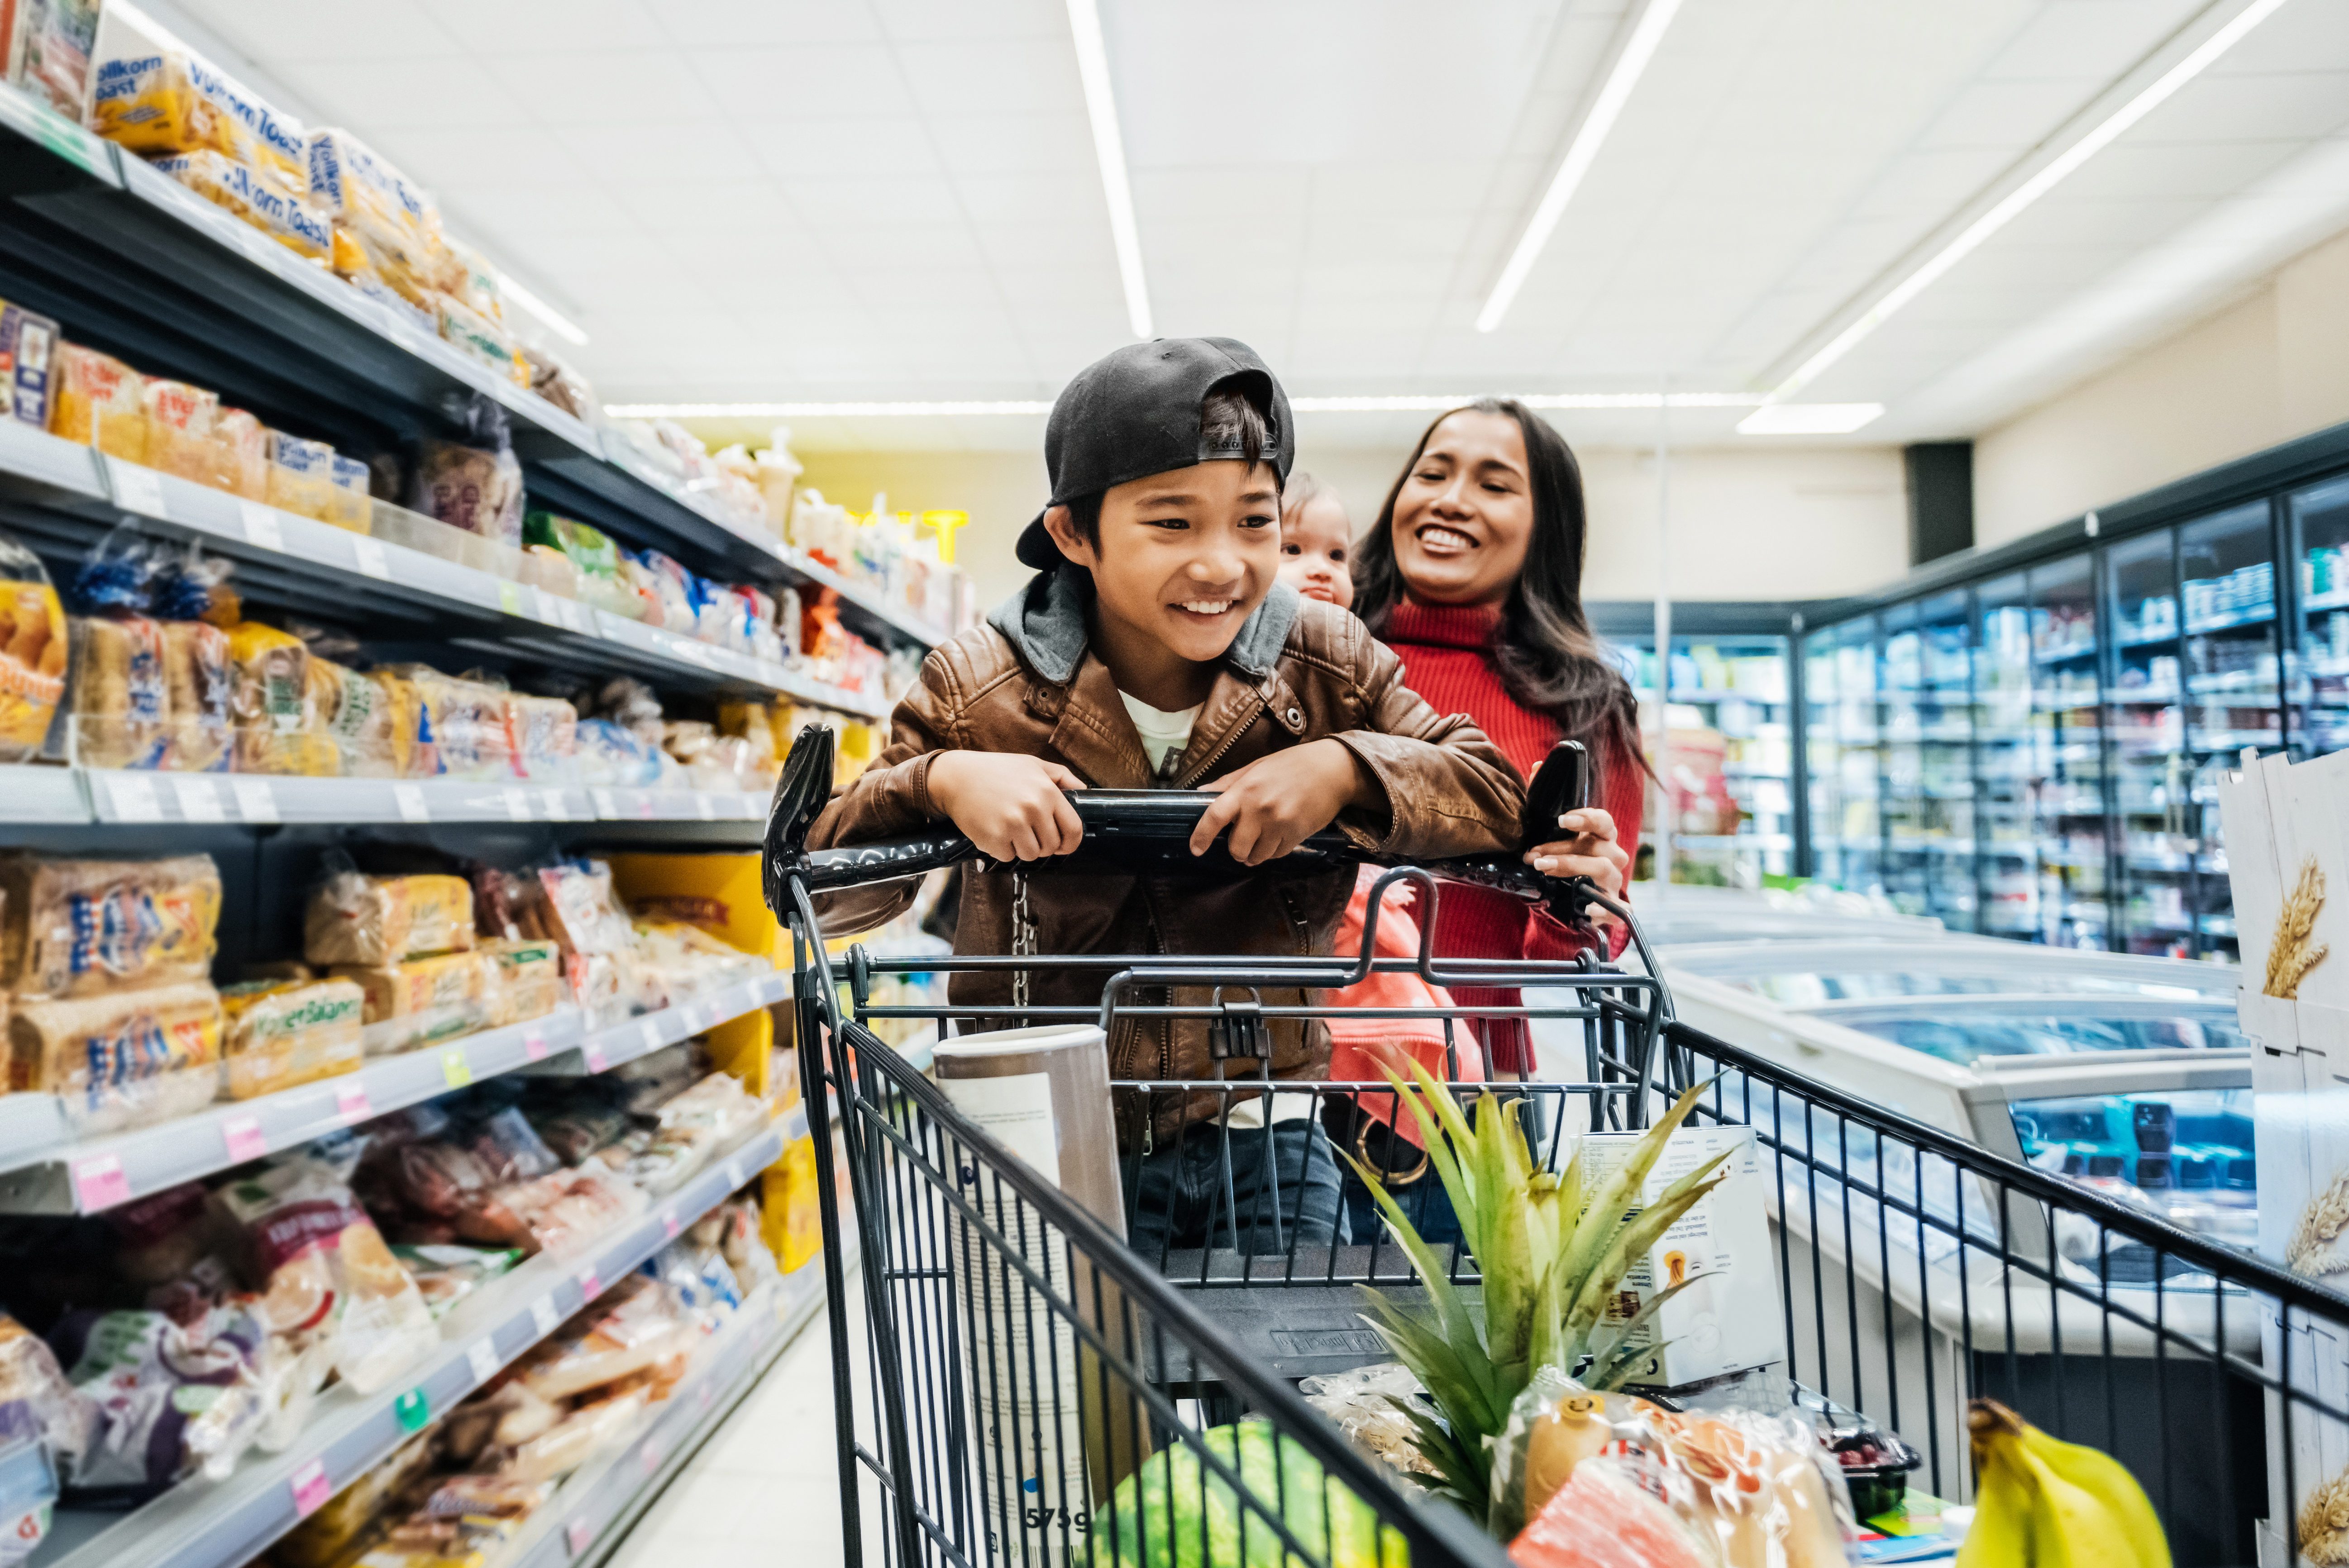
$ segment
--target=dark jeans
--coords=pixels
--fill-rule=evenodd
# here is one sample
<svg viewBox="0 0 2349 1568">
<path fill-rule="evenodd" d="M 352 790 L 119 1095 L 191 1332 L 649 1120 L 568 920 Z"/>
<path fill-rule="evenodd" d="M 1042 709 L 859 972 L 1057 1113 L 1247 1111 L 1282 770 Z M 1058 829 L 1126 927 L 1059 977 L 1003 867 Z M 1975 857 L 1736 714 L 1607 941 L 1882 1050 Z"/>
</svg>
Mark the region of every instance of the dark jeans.
<svg viewBox="0 0 2349 1568">
<path fill-rule="evenodd" d="M 1293 1247 L 1342 1244 L 1350 1239 L 1340 1195 L 1340 1165 L 1319 1123 L 1294 1119 L 1267 1130 L 1205 1125 L 1189 1128 L 1179 1144 L 1159 1147 L 1147 1155 L 1121 1157 L 1130 1246 L 1147 1259 L 1162 1261 L 1168 1251 L 1207 1247 L 1234 1248 L 1248 1253 L 1278 1253 Z"/>
<path fill-rule="evenodd" d="M 1448 1192 L 1419 1148 L 1390 1134 L 1385 1127 L 1373 1124 L 1363 1140 L 1363 1152 L 1372 1171 L 1381 1173 L 1383 1183 L 1423 1241 L 1438 1249 L 1464 1239 Z M 1342 1197 L 1353 1236 L 1360 1243 L 1385 1242 L 1392 1249 L 1383 1212 L 1361 1178 L 1350 1165 L 1342 1168 Z M 1412 1177 L 1415 1171 L 1419 1174 L 1406 1184 L 1398 1184 L 1398 1179 Z M 1358 1114 L 1347 1106 L 1345 1113 L 1350 1119 Z"/>
</svg>

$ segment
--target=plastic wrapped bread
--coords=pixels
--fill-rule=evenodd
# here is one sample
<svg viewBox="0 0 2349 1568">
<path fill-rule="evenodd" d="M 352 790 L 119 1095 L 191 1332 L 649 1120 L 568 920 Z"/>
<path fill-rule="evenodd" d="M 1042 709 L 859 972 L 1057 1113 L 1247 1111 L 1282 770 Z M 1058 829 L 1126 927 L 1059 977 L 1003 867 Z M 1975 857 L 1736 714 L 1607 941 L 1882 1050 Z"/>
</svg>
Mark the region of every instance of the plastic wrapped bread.
<svg viewBox="0 0 2349 1568">
<path fill-rule="evenodd" d="M 572 704 L 562 699 L 512 693 L 507 704 L 516 771 L 525 777 L 555 781 L 570 776 L 576 755 L 577 713 Z"/>
<path fill-rule="evenodd" d="M 193 483 L 212 485 L 221 465 L 213 427 L 218 414 L 217 394 L 180 382 L 149 377 L 142 387 L 142 406 L 146 416 L 145 465 Z"/>
<path fill-rule="evenodd" d="M 398 678 L 381 672 L 357 672 L 314 657 L 314 689 L 325 679 L 332 679 L 336 687 L 331 703 L 319 703 L 320 723 L 336 745 L 345 776 L 394 778 L 405 775 L 409 738 L 412 727 L 412 696 Z"/>
<path fill-rule="evenodd" d="M 24 762 L 40 750 L 64 696 L 70 643 L 67 624 L 59 598 L 37 556 L 5 534 L 0 534 L 0 763 Z"/>
<path fill-rule="evenodd" d="M 316 981 L 250 982 L 223 988 L 221 997 L 226 1020 L 225 1081 L 229 1099 L 243 1099 L 356 1070 L 364 1063 L 362 1038 L 364 992 L 353 982 L 330 979 Z"/>
<path fill-rule="evenodd" d="M 242 408 L 221 407 L 214 418 L 214 435 L 218 462 L 213 481 L 214 487 L 247 500 L 261 500 L 267 499 L 268 433 L 256 416 Z"/>
<path fill-rule="evenodd" d="M 9 1020 L 10 1086 L 15 1090 L 54 1093 L 76 1131 L 84 1136 L 146 1125 L 193 1112 L 213 1099 L 219 1088 L 222 1016 L 219 997 L 208 983 L 197 982 L 91 996 L 19 1002 Z"/>
<path fill-rule="evenodd" d="M 146 463 L 147 438 L 143 398 L 144 377 L 118 359 L 77 345 L 60 342 L 55 353 L 52 375 L 51 434 L 134 463 Z"/>
<path fill-rule="evenodd" d="M 141 616 L 74 617 L 69 622 L 72 653 L 70 706 L 73 726 L 71 758 L 80 766 L 101 769 L 155 769 L 169 760 L 169 692 L 162 624 Z"/>
<path fill-rule="evenodd" d="M 264 500 L 274 508 L 321 521 L 332 521 L 334 448 L 326 443 L 304 439 L 271 428 L 265 432 L 266 473 Z"/>
<path fill-rule="evenodd" d="M 214 954 L 222 882 L 208 854 L 150 861 L 93 861 L 14 854 L 0 857 L 0 985 L 26 1000 L 76 997 L 204 980 Z"/>
<path fill-rule="evenodd" d="M 475 937 L 471 889 L 464 878 L 441 874 L 377 878 L 348 871 L 329 876 L 311 895 L 305 921 L 305 957 L 313 965 L 385 966 L 413 956 L 471 949 Z"/>
<path fill-rule="evenodd" d="M 499 939 L 483 944 L 482 950 L 493 965 L 493 1025 L 502 1026 L 543 1016 L 554 1011 L 566 995 L 560 945 L 550 939 Z"/>
<path fill-rule="evenodd" d="M 231 687 L 229 640 L 220 628 L 204 622 L 166 622 L 160 624 L 172 768 L 183 771 L 212 771 L 226 767 L 231 738 Z"/>
<path fill-rule="evenodd" d="M 330 467 L 333 492 L 328 499 L 328 514 L 322 520 L 357 533 L 371 533 L 373 527 L 373 505 L 367 464 L 337 453 L 333 457 Z"/>
<path fill-rule="evenodd" d="M 390 1054 L 467 1034 L 487 1026 L 494 1015 L 492 990 L 495 962 L 481 952 L 458 952 L 417 958 L 375 967 L 337 965 L 332 976 L 355 982 L 364 993 L 364 1047 L 369 1056 Z"/>
<path fill-rule="evenodd" d="M 220 152 L 203 150 L 154 160 L 151 166 L 307 260 L 326 261 L 331 253 L 332 229 L 307 202 L 261 170 Z"/>
<path fill-rule="evenodd" d="M 305 129 L 141 13 L 125 6 L 107 6 L 101 15 L 93 47 L 88 123 L 99 135 L 148 156 L 213 150 L 265 173 L 286 191 L 298 196 L 307 188 L 308 140 Z"/>
<path fill-rule="evenodd" d="M 308 646 L 287 633 L 257 623 L 243 622 L 228 629 L 232 663 L 232 715 L 236 732 L 236 769 L 243 772 L 305 776 L 331 775 L 340 770 L 332 739 L 320 730 L 310 679 Z"/>
</svg>

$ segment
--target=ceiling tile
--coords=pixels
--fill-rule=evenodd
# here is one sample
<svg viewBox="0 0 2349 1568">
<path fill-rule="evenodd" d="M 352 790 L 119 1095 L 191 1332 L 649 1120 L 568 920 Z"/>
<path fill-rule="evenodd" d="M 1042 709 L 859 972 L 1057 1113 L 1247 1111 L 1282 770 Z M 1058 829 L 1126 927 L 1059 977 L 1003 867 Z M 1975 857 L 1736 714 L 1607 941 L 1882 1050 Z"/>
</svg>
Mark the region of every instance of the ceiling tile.
<svg viewBox="0 0 2349 1568">
<path fill-rule="evenodd" d="M 886 46 L 841 44 L 808 46 L 691 49 L 688 57 L 714 98 L 713 107 L 743 129 L 798 119 L 914 113 L 891 51 Z"/>
</svg>

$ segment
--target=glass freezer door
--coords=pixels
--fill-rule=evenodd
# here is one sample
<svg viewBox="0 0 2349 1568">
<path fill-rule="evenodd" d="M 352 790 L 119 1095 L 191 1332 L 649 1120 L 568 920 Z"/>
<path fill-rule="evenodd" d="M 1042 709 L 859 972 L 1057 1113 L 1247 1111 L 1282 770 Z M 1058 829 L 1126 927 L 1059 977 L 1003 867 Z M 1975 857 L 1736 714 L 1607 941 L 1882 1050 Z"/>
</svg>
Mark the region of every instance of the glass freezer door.
<svg viewBox="0 0 2349 1568">
<path fill-rule="evenodd" d="M 2043 939 L 2054 945 L 2089 948 L 2107 946 L 2104 768 L 2101 736 L 2096 605 L 2092 558 L 2085 553 L 2032 570 L 2029 579 L 2033 670 L 2031 781 L 2035 838 L 2041 849 L 2039 913 Z"/>
<path fill-rule="evenodd" d="M 2028 941 L 2042 940 L 2038 848 L 2032 811 L 2032 655 L 2026 580 L 2019 573 L 1984 583 L 1977 591 L 1974 727 L 1977 788 L 1974 810 L 1982 892 L 1981 932 Z"/>
<path fill-rule="evenodd" d="M 1841 748 L 1837 738 L 1837 630 L 1829 629 L 1811 634 L 1803 642 L 1805 711 L 1803 720 L 1807 774 L 1810 857 L 1807 874 L 1830 884 L 1845 883 L 1840 833 L 1842 809 L 1840 769 Z"/>
<path fill-rule="evenodd" d="M 1925 769 L 1922 638 L 1917 625 L 1918 606 L 1912 601 L 1886 611 L 1879 666 L 1878 701 L 1883 776 L 1881 804 L 1885 840 L 1882 882 L 1887 893 L 1899 913 L 1919 916 L 1927 913 L 1929 810 L 1925 793 Z"/>
<path fill-rule="evenodd" d="M 2291 496 L 2292 557 L 2298 562 L 2299 636 L 2289 688 L 2292 712 L 2291 740 L 2295 754 L 2303 759 L 2349 747 L 2349 480 L 2336 480 Z"/>
<path fill-rule="evenodd" d="M 2177 846 L 2189 866 L 2183 886 L 2185 919 L 2195 954 L 2237 961 L 2236 934 L 2216 795 L 2217 785 L 2244 747 L 2274 750 L 2283 744 L 2271 504 L 2261 500 L 2180 527 L 2179 552 L 2188 752 L 2191 764 L 2185 839 Z"/>
<path fill-rule="evenodd" d="M 2121 893 L 2121 946 L 2127 952 L 2175 957 L 2190 957 L 2193 947 L 2186 913 L 2192 863 L 2189 779 L 2193 769 L 2185 743 L 2184 696 L 2172 531 L 2164 530 L 2114 546 L 2106 556 L 2115 635 L 2112 740 Z"/>
</svg>

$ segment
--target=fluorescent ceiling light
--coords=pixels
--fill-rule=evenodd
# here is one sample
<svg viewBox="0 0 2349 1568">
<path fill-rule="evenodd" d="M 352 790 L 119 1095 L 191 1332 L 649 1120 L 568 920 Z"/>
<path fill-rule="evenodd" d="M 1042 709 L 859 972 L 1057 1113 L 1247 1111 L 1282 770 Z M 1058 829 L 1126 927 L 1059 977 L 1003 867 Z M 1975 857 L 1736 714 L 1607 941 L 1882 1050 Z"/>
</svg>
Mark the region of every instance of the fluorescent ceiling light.
<svg viewBox="0 0 2349 1568">
<path fill-rule="evenodd" d="M 1458 407 L 1487 397 L 1511 397 L 1535 409 L 1584 410 L 1732 407 L 1754 407 L 1765 401 L 1760 393 L 1604 393 L 1524 394 L 1464 392 L 1455 394 L 1292 397 L 1292 410 L 1301 413 L 1441 411 Z M 662 403 L 605 405 L 605 413 L 613 418 L 795 418 L 951 416 L 1033 416 L 1049 414 L 1053 405 L 1046 400 L 965 401 Z"/>
<path fill-rule="evenodd" d="M 1097 0 L 1066 0 L 1076 52 L 1132 330 L 1137 340 L 1152 338 L 1152 320 L 1136 222 Z"/>
<path fill-rule="evenodd" d="M 1945 273 L 2075 171 L 2214 63 L 2283 5 L 2286 0 L 2254 0 L 2189 53 L 2011 191 L 1885 294 L 1770 392 L 1773 401 L 1794 396 Z"/>
<path fill-rule="evenodd" d="M 1764 404 L 1744 418 L 1735 428 L 1743 435 L 1832 435 L 1850 433 L 1872 422 L 1885 413 L 1884 404 L 1872 402 L 1835 404 Z"/>
<path fill-rule="evenodd" d="M 1649 0 L 1568 148 L 1545 192 L 1475 323 L 1478 332 L 1492 332 L 1504 318 L 1621 112 L 1682 0 Z M 1071 0 L 1072 11 L 1080 0 Z"/>
<path fill-rule="evenodd" d="M 501 270 L 498 275 L 501 294 L 533 315 L 558 335 L 575 346 L 585 346 L 590 340 L 586 333 L 509 274 Z"/>
</svg>

